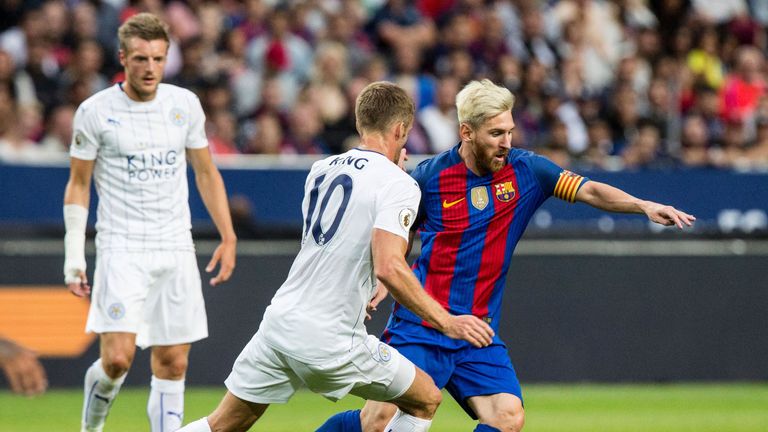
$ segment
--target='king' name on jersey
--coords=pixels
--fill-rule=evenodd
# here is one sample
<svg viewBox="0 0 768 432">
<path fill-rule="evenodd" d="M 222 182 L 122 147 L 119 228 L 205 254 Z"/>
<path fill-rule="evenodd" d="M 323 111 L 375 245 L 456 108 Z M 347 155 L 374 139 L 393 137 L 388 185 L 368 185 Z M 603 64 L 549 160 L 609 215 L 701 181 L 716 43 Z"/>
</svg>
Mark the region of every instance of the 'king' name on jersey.
<svg viewBox="0 0 768 432">
<path fill-rule="evenodd" d="M 73 140 L 70 151 L 71 156 L 80 159 L 95 160 L 94 181 L 99 197 L 96 240 L 98 248 L 141 251 L 150 249 L 189 250 L 193 248 L 186 173 L 187 166 L 185 154 L 186 148 L 203 148 L 208 145 L 204 130 L 204 115 L 198 99 L 192 92 L 172 85 L 160 84 L 155 99 L 145 102 L 131 100 L 118 84 L 94 95 L 81 104 L 75 116 Z"/>
</svg>

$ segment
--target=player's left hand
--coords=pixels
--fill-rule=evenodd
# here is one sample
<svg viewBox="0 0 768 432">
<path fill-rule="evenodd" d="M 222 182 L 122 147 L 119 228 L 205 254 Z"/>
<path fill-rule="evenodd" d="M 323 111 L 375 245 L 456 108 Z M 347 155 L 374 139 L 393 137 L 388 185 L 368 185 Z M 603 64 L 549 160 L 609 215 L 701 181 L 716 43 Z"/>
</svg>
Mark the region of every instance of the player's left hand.
<svg viewBox="0 0 768 432">
<path fill-rule="evenodd" d="M 666 226 L 670 226 L 674 225 L 683 230 L 684 225 L 691 226 L 696 219 L 694 215 L 690 215 L 671 206 L 670 206 L 648 201 L 643 209 L 651 221 Z"/>
<path fill-rule="evenodd" d="M 215 250 L 210 261 L 206 267 L 206 272 L 211 273 L 215 268 L 218 263 L 219 265 L 219 271 L 217 275 L 210 280 L 210 285 L 215 286 L 229 279 L 235 267 L 236 245 L 236 241 L 221 242 Z"/>
<path fill-rule="evenodd" d="M 386 298 L 388 294 L 388 290 L 381 281 L 378 281 L 376 294 L 374 294 L 366 308 L 366 320 L 370 320 L 372 317 L 371 313 L 377 311 L 378 304 Z"/>
</svg>

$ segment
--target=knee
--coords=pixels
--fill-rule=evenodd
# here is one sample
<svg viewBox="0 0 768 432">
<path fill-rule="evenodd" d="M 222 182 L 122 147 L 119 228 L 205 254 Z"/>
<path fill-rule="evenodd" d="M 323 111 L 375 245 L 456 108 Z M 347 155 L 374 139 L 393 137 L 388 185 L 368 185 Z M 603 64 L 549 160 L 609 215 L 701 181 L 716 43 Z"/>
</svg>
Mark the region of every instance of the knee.
<svg viewBox="0 0 768 432">
<path fill-rule="evenodd" d="M 503 432 L 519 432 L 523 429 L 525 421 L 524 410 L 501 410 L 495 413 L 492 419 L 481 420 L 482 423 L 485 423 L 498 429 Z"/>
<path fill-rule="evenodd" d="M 442 392 L 434 386 L 426 396 L 424 400 L 423 411 L 424 409 L 425 418 L 433 418 L 439 406 L 442 402 Z"/>
<path fill-rule="evenodd" d="M 103 368 L 105 372 L 109 377 L 114 379 L 119 377 L 126 373 L 132 364 L 133 356 L 131 353 L 123 352 L 112 352 L 107 354 L 103 354 L 101 359 Z"/>
<path fill-rule="evenodd" d="M 167 379 L 180 379 L 185 376 L 188 365 L 188 360 L 186 356 L 176 355 L 178 356 L 165 356 L 158 359 L 158 365 L 161 371 L 160 375 Z"/>
</svg>

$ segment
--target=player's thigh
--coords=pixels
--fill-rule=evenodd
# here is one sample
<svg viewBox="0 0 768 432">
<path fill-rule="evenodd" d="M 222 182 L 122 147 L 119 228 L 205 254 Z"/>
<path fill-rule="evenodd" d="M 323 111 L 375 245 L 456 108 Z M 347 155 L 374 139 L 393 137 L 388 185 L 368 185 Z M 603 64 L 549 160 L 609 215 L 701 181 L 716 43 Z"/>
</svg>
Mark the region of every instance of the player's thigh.
<svg viewBox="0 0 768 432">
<path fill-rule="evenodd" d="M 467 399 L 467 404 L 476 414 L 480 423 L 487 424 L 496 428 L 502 431 L 509 431 L 516 432 L 521 430 L 524 424 L 524 410 L 522 401 L 518 396 L 507 393 L 499 393 L 495 394 L 471 397 Z"/>
<path fill-rule="evenodd" d="M 258 420 L 268 407 L 268 404 L 253 403 L 239 398 L 228 391 L 216 409 L 207 418 L 208 423 L 213 431 L 225 430 L 228 431 L 247 431 Z"/>
<path fill-rule="evenodd" d="M 153 346 L 179 345 L 193 342 L 207 337 L 207 319 L 199 272 L 195 255 L 193 251 L 156 251 L 149 254 L 150 260 L 151 276 L 147 278 L 149 287 L 144 305 L 143 322 L 137 337 L 137 345 L 142 347 Z"/>
<path fill-rule="evenodd" d="M 142 254 L 129 252 L 113 251 L 98 251 L 89 314 L 85 330 L 97 333 L 118 332 L 138 333 L 144 318 L 144 302 L 147 296 L 148 284 L 145 276 L 146 264 Z"/>
<path fill-rule="evenodd" d="M 408 390 L 400 396 L 390 401 L 399 407 L 404 412 L 423 418 L 431 418 L 442 400 L 442 395 L 439 389 L 436 387 L 432 378 L 419 368 L 416 368 L 414 380 Z"/>
<path fill-rule="evenodd" d="M 488 347 L 480 348 L 471 347 L 466 349 L 457 360 L 454 372 L 446 388 L 453 397 L 472 418 L 478 419 L 481 415 L 469 405 L 469 400 L 475 397 L 502 394 L 507 394 L 514 397 L 522 408 L 522 394 L 519 382 L 505 346 L 500 344 L 496 344 Z M 504 408 L 506 413 L 517 405 L 503 403 L 512 400 L 502 396 L 499 408 Z M 516 410 L 515 415 L 520 414 Z"/>
<path fill-rule="evenodd" d="M 231 394 L 242 400 L 259 404 L 286 403 L 296 391 L 304 385 L 302 381 L 291 368 L 285 356 L 270 347 L 262 341 L 258 332 L 246 346 L 237 358 L 230 374 L 224 383 Z"/>
<path fill-rule="evenodd" d="M 396 349 L 380 341 L 376 337 L 369 335 L 364 342 L 355 348 L 349 358 L 348 363 L 340 371 L 348 376 L 342 379 L 350 381 L 350 393 L 365 399 L 384 401 L 392 400 L 401 396 L 412 386 L 416 372 L 415 366 Z M 331 378 L 336 379 L 332 374 Z"/>
</svg>

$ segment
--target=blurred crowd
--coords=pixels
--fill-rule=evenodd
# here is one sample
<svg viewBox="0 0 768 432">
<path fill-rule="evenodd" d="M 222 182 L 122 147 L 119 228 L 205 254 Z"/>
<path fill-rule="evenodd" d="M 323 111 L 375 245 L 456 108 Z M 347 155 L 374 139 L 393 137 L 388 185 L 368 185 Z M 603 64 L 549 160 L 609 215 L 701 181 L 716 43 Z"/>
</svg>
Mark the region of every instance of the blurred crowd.
<svg viewBox="0 0 768 432">
<path fill-rule="evenodd" d="M 113 0 L 0 1 L 0 161 L 36 161 L 68 151 L 75 108 L 89 96 L 121 79 L 116 31 L 122 21 L 141 10 L 158 14 L 168 23 L 172 37 L 164 81 L 189 88 L 199 95 L 207 116 L 207 130 L 213 154 L 334 154 L 357 145 L 352 103 L 360 90 L 372 80 L 390 80 L 410 91 L 417 106 L 417 120 L 406 146 L 411 154 L 434 154 L 458 144 L 454 97 L 467 81 L 485 77 L 507 86 L 516 95 L 514 146 L 537 151 L 565 167 L 617 170 L 679 167 L 768 168 L 768 103 L 766 58 L 768 18 L 768 0 L 305 0 L 139 1 Z"/>
</svg>

